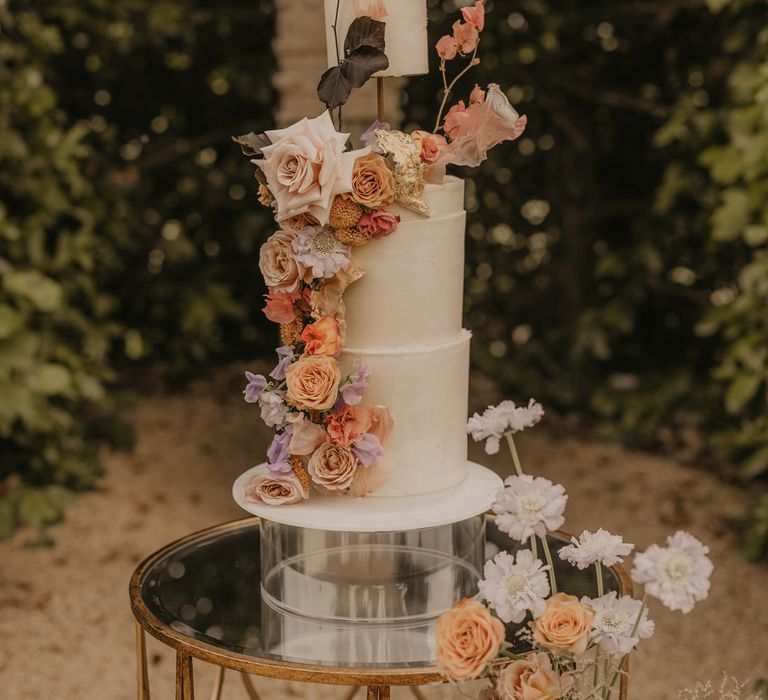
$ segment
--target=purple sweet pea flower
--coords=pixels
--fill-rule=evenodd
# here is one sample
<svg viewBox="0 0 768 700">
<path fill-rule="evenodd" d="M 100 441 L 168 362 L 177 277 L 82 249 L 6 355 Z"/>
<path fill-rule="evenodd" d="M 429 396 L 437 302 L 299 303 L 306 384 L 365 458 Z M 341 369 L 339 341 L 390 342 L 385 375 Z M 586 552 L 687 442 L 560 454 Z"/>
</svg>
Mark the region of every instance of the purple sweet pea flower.
<svg viewBox="0 0 768 700">
<path fill-rule="evenodd" d="M 248 403 L 257 403 L 267 384 L 267 380 L 263 375 L 259 375 L 246 371 L 245 374 L 246 378 L 249 382 L 243 392 L 245 401 Z"/>
<path fill-rule="evenodd" d="M 379 461 L 383 454 L 384 450 L 378 437 L 371 433 L 364 433 L 359 440 L 352 444 L 352 451 L 364 467 L 369 467 Z"/>
<path fill-rule="evenodd" d="M 276 380 L 281 381 L 285 378 L 285 372 L 287 368 L 292 362 L 295 356 L 294 351 L 292 346 L 282 346 L 276 350 L 279 360 L 278 365 L 274 368 L 269 376 Z"/>
<path fill-rule="evenodd" d="M 367 379 L 370 374 L 366 366 L 361 365 L 355 374 L 351 375 L 347 384 L 341 387 L 341 394 L 345 403 L 351 406 L 356 406 L 361 402 L 363 393 L 368 385 Z"/>
<path fill-rule="evenodd" d="M 372 151 L 376 153 L 381 153 L 385 152 L 376 144 L 376 139 L 375 132 L 378 130 L 391 131 L 391 125 L 387 122 L 381 122 L 376 119 L 371 125 L 362 135 L 361 138 L 362 143 L 371 148 Z"/>
<path fill-rule="evenodd" d="M 293 429 L 292 425 L 288 424 L 283 432 L 280 432 L 275 435 L 267 451 L 268 465 L 269 470 L 273 475 L 289 473 L 292 469 L 288 447 L 291 440 Z"/>
</svg>

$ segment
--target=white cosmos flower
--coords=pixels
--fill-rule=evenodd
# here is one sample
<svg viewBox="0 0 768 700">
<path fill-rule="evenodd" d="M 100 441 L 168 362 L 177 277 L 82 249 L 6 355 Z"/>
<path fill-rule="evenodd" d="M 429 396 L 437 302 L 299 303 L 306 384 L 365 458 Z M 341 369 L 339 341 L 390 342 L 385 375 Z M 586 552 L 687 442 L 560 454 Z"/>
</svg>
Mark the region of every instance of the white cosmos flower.
<svg viewBox="0 0 768 700">
<path fill-rule="evenodd" d="M 621 562 L 634 548 L 633 544 L 624 543 L 621 536 L 614 535 L 601 528 L 596 532 L 583 531 L 579 538 L 571 538 L 571 544 L 563 547 L 559 551 L 559 557 L 582 570 L 599 561 L 606 567 L 611 567 Z"/>
<path fill-rule="evenodd" d="M 508 477 L 505 482 L 506 487 L 499 492 L 492 508 L 497 517 L 496 524 L 500 530 L 516 540 L 524 542 L 534 535 L 545 537 L 548 532 L 558 529 L 564 522 L 563 514 L 568 498 L 563 487 L 544 478 L 523 475 Z"/>
<path fill-rule="evenodd" d="M 484 570 L 485 578 L 478 583 L 480 593 L 495 611 L 498 617 L 505 623 L 513 622 L 517 623 L 522 622 L 529 610 L 535 617 L 543 613 L 546 606 L 545 599 L 550 593 L 549 577 L 547 573 L 548 567 L 535 557 L 529 549 L 519 550 L 516 557 L 510 553 L 502 551 L 491 561 L 486 562 Z"/>
<path fill-rule="evenodd" d="M 648 618 L 648 609 L 644 608 L 636 629 L 635 625 L 642 606 L 641 602 L 629 596 L 618 598 L 616 592 L 611 592 L 603 596 L 595 599 L 583 598 L 581 602 L 595 611 L 595 617 L 592 627 L 592 637 L 606 654 L 623 656 L 629 653 L 638 643 L 640 639 L 646 639 L 652 636 L 655 630 L 655 623 Z"/>
<path fill-rule="evenodd" d="M 528 405 L 517 407 L 513 401 L 504 401 L 496 406 L 489 406 L 482 414 L 476 413 L 468 420 L 467 429 L 475 441 L 486 440 L 485 449 L 488 454 L 498 454 L 501 437 L 507 432 L 516 433 L 534 425 L 540 421 L 544 414 L 542 406 L 531 398 Z"/>
<path fill-rule="evenodd" d="M 672 610 L 680 610 L 684 613 L 690 612 L 696 602 L 704 600 L 708 595 L 713 564 L 708 556 L 709 548 L 692 535 L 682 530 L 667 538 L 668 547 L 664 548 L 652 544 L 645 552 L 636 555 L 632 572 L 632 579 L 637 583 L 645 584 L 646 593 L 661 600 L 663 604 Z"/>
</svg>

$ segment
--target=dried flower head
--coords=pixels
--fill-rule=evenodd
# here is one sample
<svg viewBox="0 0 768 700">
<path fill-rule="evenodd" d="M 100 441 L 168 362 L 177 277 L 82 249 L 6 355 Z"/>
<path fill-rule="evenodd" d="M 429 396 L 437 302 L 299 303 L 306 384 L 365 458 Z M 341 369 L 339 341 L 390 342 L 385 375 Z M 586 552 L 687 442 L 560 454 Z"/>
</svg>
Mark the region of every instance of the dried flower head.
<svg viewBox="0 0 768 700">
<path fill-rule="evenodd" d="M 292 455 L 290 460 L 294 474 L 301 484 L 305 492 L 309 492 L 310 479 L 309 475 L 305 467 L 302 458 L 296 455 Z"/>
<path fill-rule="evenodd" d="M 320 225 L 319 224 L 318 220 L 312 215 L 308 213 L 303 213 L 285 220 L 281 222 L 281 226 L 292 231 L 297 231 L 307 227 Z"/>
<path fill-rule="evenodd" d="M 280 327 L 280 336 L 284 346 L 293 346 L 297 344 L 301 341 L 301 336 L 304 329 L 304 323 L 300 318 L 296 318 L 293 322 L 286 324 L 282 324 Z"/>
<path fill-rule="evenodd" d="M 264 184 L 260 184 L 258 190 L 257 198 L 259 203 L 264 206 L 268 207 L 272 205 L 275 201 L 274 197 L 268 187 Z"/>
<path fill-rule="evenodd" d="M 354 247 L 366 244 L 370 239 L 360 230 L 356 228 L 343 228 L 335 230 L 337 239 L 343 243 Z"/>
<path fill-rule="evenodd" d="M 329 215 L 329 225 L 335 229 L 344 229 L 353 228 L 359 221 L 363 213 L 362 207 L 351 199 L 337 194 L 334 200 Z"/>
</svg>

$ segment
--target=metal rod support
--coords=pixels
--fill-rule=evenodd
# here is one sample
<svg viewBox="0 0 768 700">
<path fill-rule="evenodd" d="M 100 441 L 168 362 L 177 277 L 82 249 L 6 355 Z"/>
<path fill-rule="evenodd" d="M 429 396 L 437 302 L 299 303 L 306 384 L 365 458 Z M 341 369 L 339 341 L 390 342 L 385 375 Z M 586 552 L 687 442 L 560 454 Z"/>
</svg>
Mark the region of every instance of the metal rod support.
<svg viewBox="0 0 768 700">
<path fill-rule="evenodd" d="M 136 652 L 137 674 L 137 700 L 150 700 L 150 692 L 148 676 L 148 672 L 146 648 L 146 640 L 145 633 L 138 621 L 135 626 L 136 628 Z"/>
</svg>

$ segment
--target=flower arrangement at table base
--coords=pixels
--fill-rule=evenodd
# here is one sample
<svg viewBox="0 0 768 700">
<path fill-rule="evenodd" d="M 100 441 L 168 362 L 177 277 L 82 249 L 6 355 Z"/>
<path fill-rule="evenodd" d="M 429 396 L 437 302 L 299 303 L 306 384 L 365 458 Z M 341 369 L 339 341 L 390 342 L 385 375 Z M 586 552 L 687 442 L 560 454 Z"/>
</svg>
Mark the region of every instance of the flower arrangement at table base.
<svg viewBox="0 0 768 700">
<path fill-rule="evenodd" d="M 483 678 L 490 682 L 481 695 L 482 700 L 608 700 L 614 698 L 627 667 L 629 655 L 641 641 L 652 637 L 655 625 L 649 617 L 648 598 L 656 598 L 667 608 L 687 613 L 708 595 L 713 567 L 706 546 L 690 534 L 680 530 L 667 538 L 666 546 L 651 545 L 646 551 L 635 555 L 631 578 L 646 588 L 642 599 L 605 591 L 604 568 L 619 565 L 635 547 L 603 529 L 585 531 L 557 551 L 558 558 L 581 571 L 594 567 L 597 596 L 580 598 L 559 589 L 549 537 L 563 524 L 567 497 L 562 485 L 524 473 L 513 435 L 538 423 L 545 412 L 534 400 L 520 408 L 509 400 L 469 419 L 467 427 L 475 440 L 485 440 L 488 453 L 497 453 L 502 437 L 507 441 L 515 470 L 493 504 L 497 528 L 524 546 L 514 554 L 502 551 L 486 563 L 478 594 L 482 602 L 463 600 L 437 621 L 436 640 L 438 665 L 446 678 L 455 681 Z M 527 654 L 511 653 L 512 640 L 505 639 L 503 623 L 524 623 L 513 641 L 525 643 L 532 651 Z"/>
</svg>

